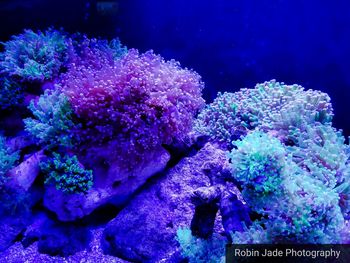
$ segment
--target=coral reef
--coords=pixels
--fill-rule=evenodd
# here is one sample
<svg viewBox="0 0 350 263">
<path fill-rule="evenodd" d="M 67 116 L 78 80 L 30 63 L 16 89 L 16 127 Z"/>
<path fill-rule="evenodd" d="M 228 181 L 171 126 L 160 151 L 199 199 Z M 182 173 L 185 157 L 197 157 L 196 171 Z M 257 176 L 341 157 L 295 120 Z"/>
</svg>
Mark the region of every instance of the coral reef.
<svg viewBox="0 0 350 263">
<path fill-rule="evenodd" d="M 306 90 L 298 85 L 287 85 L 273 80 L 231 93 L 219 93 L 216 99 L 206 106 L 202 94 L 204 83 L 195 71 L 181 67 L 180 63 L 173 60 L 167 61 L 152 51 L 142 53 L 135 49 L 126 49 L 117 38 L 110 41 L 50 29 L 43 31 L 26 30 L 5 43 L 0 58 L 0 121 L 4 127 L 0 142 L 0 261 L 12 262 L 41 260 L 47 262 L 79 262 L 86 256 L 86 262 L 223 262 L 226 243 L 248 244 L 291 243 L 333 244 L 349 242 L 350 198 L 350 148 L 340 130 L 332 126 L 333 110 L 328 94 L 315 90 Z"/>
</svg>

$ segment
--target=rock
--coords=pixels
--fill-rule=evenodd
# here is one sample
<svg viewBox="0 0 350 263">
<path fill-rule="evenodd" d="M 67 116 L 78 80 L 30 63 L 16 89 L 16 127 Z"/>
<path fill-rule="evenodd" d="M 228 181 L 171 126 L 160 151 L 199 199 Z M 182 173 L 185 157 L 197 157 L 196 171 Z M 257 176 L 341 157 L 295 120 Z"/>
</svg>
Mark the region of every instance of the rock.
<svg viewBox="0 0 350 263">
<path fill-rule="evenodd" d="M 27 134 L 17 136 L 12 138 L 7 141 L 7 146 L 13 150 L 14 151 L 18 151 L 28 147 L 34 145 L 35 143 L 32 137 Z"/>
<path fill-rule="evenodd" d="M 192 193 L 191 198 L 192 203 L 195 205 L 195 212 L 191 224 L 191 229 L 192 235 L 202 238 L 210 238 L 213 234 L 216 215 L 218 211 L 219 207 L 218 203 L 219 203 L 221 196 L 221 188 L 218 186 L 213 186 L 209 187 L 201 187 L 197 189 Z"/>
<path fill-rule="evenodd" d="M 42 230 L 41 235 L 38 242 L 38 250 L 40 253 L 47 254 L 52 256 L 56 256 L 56 255 L 65 257 L 69 255 L 73 255 L 76 253 L 85 249 L 88 247 L 91 237 L 90 230 L 86 227 L 78 224 L 64 223 L 56 223 L 47 221 Z"/>
<path fill-rule="evenodd" d="M 10 218 L 2 219 L 0 222 L 0 252 L 4 251 L 14 243 L 16 239 L 21 233 L 24 229 L 25 227 L 25 223 L 23 222 L 21 218 L 17 218 L 11 217 Z"/>
<path fill-rule="evenodd" d="M 19 192 L 18 189 L 5 188 L 0 190 L 0 201 L 1 199 L 0 208 L 0 252 L 3 251 L 9 247 L 19 238 L 31 221 L 30 212 L 31 199 L 30 198 L 31 196 L 22 190 L 22 192 Z"/>
<path fill-rule="evenodd" d="M 12 186 L 16 186 L 21 188 L 25 190 L 26 191 L 30 188 L 38 175 L 39 175 L 40 169 L 39 163 L 46 158 L 42 150 L 35 153 L 28 158 L 17 166 L 8 172 L 8 176 L 12 179 L 10 183 Z"/>
<path fill-rule="evenodd" d="M 191 201 L 191 196 L 192 192 L 200 187 L 210 186 L 210 179 L 202 169 L 202 165 L 210 161 L 214 162 L 224 158 L 225 152 L 217 149 L 212 144 L 208 143 L 195 156 L 186 158 L 181 161 L 165 175 L 149 185 L 134 198 L 127 207 L 122 210 L 105 228 L 102 241 L 102 245 L 106 253 L 134 262 L 179 262 L 179 252 L 178 244 L 175 238 L 177 229 L 181 227 L 189 227 L 194 214 L 195 208 Z M 216 233 L 224 230 L 220 229 L 215 229 Z"/>
<path fill-rule="evenodd" d="M 89 150 L 89 155 L 86 156 L 86 160 L 92 160 L 90 164 L 94 169 L 94 186 L 85 194 L 68 194 L 60 191 L 51 186 L 48 186 L 44 195 L 44 205 L 50 210 L 56 213 L 60 221 L 72 221 L 83 217 L 91 213 L 97 208 L 107 204 L 113 204 L 119 206 L 125 204 L 135 191 L 147 181 L 150 177 L 163 170 L 166 166 L 170 158 L 169 153 L 161 147 L 148 153 L 146 158 L 133 170 L 129 170 L 122 168 L 122 164 L 115 159 L 113 163 L 108 157 L 109 149 L 101 149 L 97 148 Z M 107 159 L 109 164 L 104 168 L 103 165 Z M 87 161 L 83 164 L 86 165 Z"/>
</svg>

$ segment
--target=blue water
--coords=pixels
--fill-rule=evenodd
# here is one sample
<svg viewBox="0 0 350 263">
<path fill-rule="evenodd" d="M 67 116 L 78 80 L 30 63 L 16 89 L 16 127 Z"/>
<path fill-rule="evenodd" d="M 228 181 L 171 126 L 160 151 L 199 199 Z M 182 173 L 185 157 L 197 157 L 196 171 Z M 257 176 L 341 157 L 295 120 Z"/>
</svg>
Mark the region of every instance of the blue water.
<svg viewBox="0 0 350 263">
<path fill-rule="evenodd" d="M 335 115 L 334 124 L 345 131 L 346 135 L 350 135 L 350 123 L 348 115 L 348 104 L 350 100 L 350 5 L 350 1 L 282 0 L 271 1 L 263 0 L 218 0 L 214 1 L 186 0 L 126 0 L 114 1 L 118 6 L 117 12 L 101 15 L 95 9 L 102 1 L 83 1 L 52 0 L 14 1 L 5 0 L 0 3 L 1 40 L 6 40 L 9 35 L 21 32 L 23 28 L 45 28 L 50 25 L 64 28 L 70 32 L 81 31 L 97 36 L 110 37 L 118 36 L 126 46 L 138 48 L 143 51 L 151 49 L 168 59 L 173 58 L 180 61 L 182 65 L 192 68 L 201 74 L 206 84 L 204 95 L 208 102 L 212 101 L 218 91 L 235 91 L 243 87 L 253 87 L 256 83 L 274 79 L 290 84 L 295 83 L 301 84 L 307 89 L 317 89 L 328 93 L 332 99 Z"/>
</svg>

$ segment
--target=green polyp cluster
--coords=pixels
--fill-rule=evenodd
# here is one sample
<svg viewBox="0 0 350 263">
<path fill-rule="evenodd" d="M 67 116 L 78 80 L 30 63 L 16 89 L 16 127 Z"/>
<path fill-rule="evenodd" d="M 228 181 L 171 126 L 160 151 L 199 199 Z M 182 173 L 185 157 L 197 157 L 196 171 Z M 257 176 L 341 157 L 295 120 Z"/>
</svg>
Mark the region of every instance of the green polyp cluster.
<svg viewBox="0 0 350 263">
<path fill-rule="evenodd" d="M 78 194 L 85 193 L 92 187 L 93 183 L 93 174 L 91 170 L 86 170 L 79 162 L 77 156 L 62 155 L 53 151 L 52 157 L 45 161 L 40 164 L 41 170 L 46 175 L 45 183 L 53 185 L 57 188 L 56 189 L 69 194 Z"/>
<path fill-rule="evenodd" d="M 283 179 L 283 171 L 286 161 L 286 152 L 284 148 L 278 140 L 260 131 L 255 131 L 246 136 L 243 140 L 232 143 L 238 148 L 232 150 L 229 157 L 232 164 L 233 172 L 232 174 L 235 180 L 239 182 L 243 188 L 242 195 L 254 210 L 263 211 L 265 206 L 271 201 L 270 198 L 275 198 L 281 190 L 280 186 Z"/>
<path fill-rule="evenodd" d="M 19 158 L 19 154 L 17 152 L 13 152 L 6 146 L 6 142 L 5 138 L 1 134 L 0 137 L 0 191 L 4 185 L 8 180 L 8 178 L 5 174 L 12 168 L 13 168 Z"/>
<path fill-rule="evenodd" d="M 3 43 L 4 47 L 3 59 L 0 62 L 1 71 L 11 76 L 15 76 L 25 81 L 40 81 L 49 80 L 57 76 L 67 59 L 66 50 L 67 52 L 67 42 L 66 37 L 63 33 L 52 29 L 49 29 L 43 32 L 39 31 L 35 32 L 31 30 L 26 30 L 21 34 L 12 37 L 10 41 Z"/>
<path fill-rule="evenodd" d="M 307 168 L 301 163 L 296 163 L 296 152 L 291 151 L 289 147 L 285 146 L 277 139 L 260 131 L 253 131 L 240 141 L 234 142 L 235 147 L 229 155 L 232 166 L 232 176 L 239 184 L 242 190 L 242 196 L 252 211 L 261 215 L 261 219 L 254 221 L 252 229 L 247 229 L 246 233 L 233 233 L 233 239 L 244 242 L 248 240 L 257 241 L 256 232 L 257 225 L 263 241 L 269 243 L 341 243 L 342 237 L 339 231 L 344 227 L 344 213 L 340 203 L 340 194 L 333 186 L 337 180 L 336 174 L 328 173 L 328 179 L 334 183 L 332 184 L 325 180 L 326 175 L 316 174 L 323 172 L 320 162 L 318 167 L 315 161 L 316 166 Z M 325 161 L 322 150 L 318 148 L 313 148 L 308 145 L 307 150 L 311 152 L 309 158 L 316 157 Z M 313 139 L 318 141 L 318 147 L 328 145 L 332 149 L 341 152 L 335 145 L 325 143 L 315 137 Z M 339 139 L 334 133 L 327 136 L 334 142 Z M 334 164 L 332 156 L 328 162 Z M 343 145 L 342 141 L 338 146 Z M 309 143 L 304 141 L 305 145 Z"/>
</svg>

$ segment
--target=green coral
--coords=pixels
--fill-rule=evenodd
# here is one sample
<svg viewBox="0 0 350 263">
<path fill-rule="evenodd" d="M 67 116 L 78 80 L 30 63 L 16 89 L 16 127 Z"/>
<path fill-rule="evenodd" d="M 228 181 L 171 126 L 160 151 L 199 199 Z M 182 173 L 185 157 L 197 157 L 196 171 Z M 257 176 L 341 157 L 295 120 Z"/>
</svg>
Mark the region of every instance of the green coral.
<svg viewBox="0 0 350 263">
<path fill-rule="evenodd" d="M 40 96 L 39 101 L 35 104 L 32 100 L 29 106 L 29 108 L 32 112 L 35 118 L 28 118 L 24 120 L 26 130 L 33 136 L 38 139 L 39 143 L 45 144 L 49 147 L 56 146 L 60 146 L 71 147 L 73 143 L 72 140 L 72 130 L 77 126 L 73 120 L 73 111 L 69 102 L 66 96 L 58 91 L 46 90 L 44 94 Z"/>
<path fill-rule="evenodd" d="M 265 209 L 274 198 L 279 198 L 281 189 L 280 186 L 283 179 L 283 170 L 286 164 L 286 150 L 279 140 L 259 131 L 254 131 L 246 136 L 243 140 L 234 142 L 233 145 L 238 149 L 233 149 L 229 155 L 233 170 L 232 176 L 239 182 L 243 188 L 242 195 L 253 209 L 260 212 Z"/>
<path fill-rule="evenodd" d="M 77 193 L 85 193 L 92 187 L 93 183 L 93 174 L 91 170 L 87 170 L 79 163 L 78 159 L 75 155 L 71 157 L 67 155 L 62 156 L 61 154 L 54 152 L 52 153 L 53 157 L 44 162 L 40 163 L 40 167 L 42 171 L 46 176 L 45 183 L 55 185 L 56 189 L 66 193 L 72 194 Z"/>
<path fill-rule="evenodd" d="M 248 131 L 258 128 L 266 132 L 270 131 L 283 142 L 290 142 L 293 130 L 294 129 L 304 130 L 309 124 L 319 123 L 326 124 L 330 123 L 333 117 L 333 111 L 329 96 L 325 93 L 314 90 L 304 90 L 304 88 L 298 85 L 287 85 L 273 80 L 262 84 L 258 84 L 252 89 L 243 89 L 234 93 L 219 93 L 216 99 L 203 110 L 199 115 L 194 125 L 194 129 L 197 133 L 207 135 L 213 140 L 223 142 L 230 148 L 230 142 L 246 135 Z"/>
<path fill-rule="evenodd" d="M 24 98 L 23 91 L 24 90 L 22 86 L 17 82 L 10 78 L 0 76 L 0 109 L 7 109 L 18 105 L 22 102 Z"/>
<path fill-rule="evenodd" d="M 261 214 L 261 219 L 254 222 L 256 225 L 245 234 L 233 233 L 238 241 L 251 240 L 251 242 L 259 241 L 259 238 L 270 243 L 337 243 L 341 242 L 340 230 L 344 227 L 344 218 L 340 204 L 340 197 L 337 189 L 328 185 L 314 174 L 316 169 L 303 169 L 301 164 L 294 163 L 295 158 L 279 140 L 259 131 L 254 131 L 243 139 L 233 143 L 238 149 L 233 149 L 230 155 L 232 166 L 232 177 L 239 182 L 242 189 L 242 195 L 254 213 Z M 322 150 L 318 148 L 307 147 L 315 156 L 322 157 Z M 252 236 L 258 226 L 259 237 Z M 334 159 L 330 158 L 330 163 L 334 164 Z M 337 138 L 330 135 L 330 138 Z M 313 138 L 319 142 L 318 138 Z"/>
<path fill-rule="evenodd" d="M 13 153 L 6 145 L 6 141 L 4 137 L 0 135 L 0 189 L 2 188 L 4 184 L 8 181 L 6 174 L 10 169 L 12 169 L 19 158 L 19 154 L 16 152 Z"/>
<path fill-rule="evenodd" d="M 270 237 L 268 232 L 262 226 L 259 222 L 255 221 L 249 228 L 245 226 L 245 230 L 241 232 L 236 231 L 238 232 L 231 233 L 232 241 L 233 244 L 267 244 L 271 243 L 271 237 Z"/>
<path fill-rule="evenodd" d="M 67 41 L 65 35 L 61 32 L 51 29 L 44 32 L 41 31 L 35 32 L 31 30 L 26 30 L 21 34 L 12 37 L 12 39 L 4 43 L 4 52 L 2 56 L 3 58 L 0 62 L 0 68 L 2 68 L 2 72 L 12 76 L 17 76 L 23 80 L 36 81 L 42 81 L 51 79 L 58 76 L 61 66 L 67 61 Z"/>
<path fill-rule="evenodd" d="M 176 238 L 180 245 L 181 249 L 182 255 L 189 260 L 189 263 L 216 263 L 225 262 L 225 256 L 224 258 L 226 241 L 224 238 L 217 235 L 212 236 L 210 239 L 204 239 L 198 238 L 192 235 L 191 230 L 187 228 L 179 228 L 177 231 L 177 238 Z"/>
</svg>

